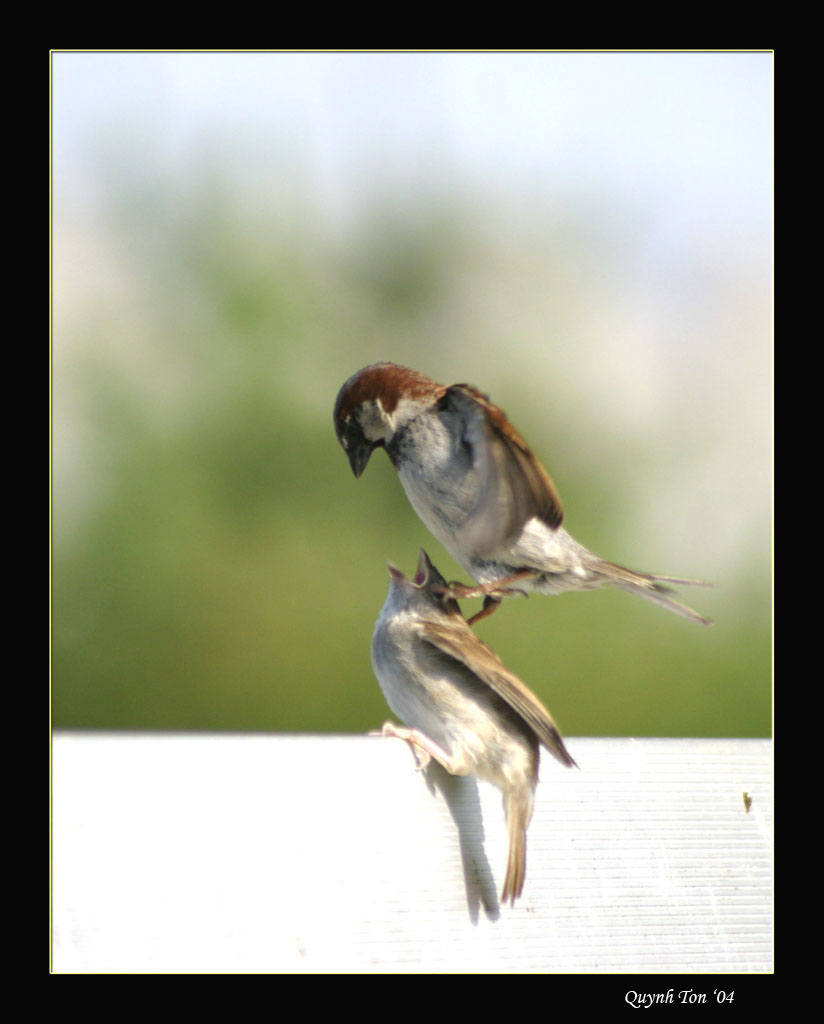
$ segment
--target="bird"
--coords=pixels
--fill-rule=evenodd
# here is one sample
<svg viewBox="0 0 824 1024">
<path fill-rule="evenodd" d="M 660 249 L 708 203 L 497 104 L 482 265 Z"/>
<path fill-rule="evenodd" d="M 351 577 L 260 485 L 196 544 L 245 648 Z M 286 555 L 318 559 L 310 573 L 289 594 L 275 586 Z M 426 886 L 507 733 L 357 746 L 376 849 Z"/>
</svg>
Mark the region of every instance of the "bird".
<svg viewBox="0 0 824 1024">
<path fill-rule="evenodd" d="M 385 722 L 381 733 L 408 741 L 422 770 L 433 759 L 452 775 L 471 774 L 496 786 L 502 792 L 508 837 L 508 855 L 500 902 L 513 904 L 523 891 L 526 867 L 526 834 L 532 817 L 539 770 L 539 749 L 542 744 L 564 767 L 577 767 L 547 709 L 519 678 L 515 676 L 467 624 L 456 601 L 446 593 L 446 581 L 421 548 L 415 576 L 411 580 L 389 563 L 390 582 L 387 597 L 376 623 L 371 647 L 373 668 L 388 705 L 406 725 Z"/>
<path fill-rule="evenodd" d="M 361 368 L 341 386 L 334 405 L 334 429 L 356 478 L 360 478 L 375 448 L 384 448 L 414 510 L 431 533 L 476 583 L 449 583 L 451 598 L 483 598 L 483 608 L 467 621 L 472 624 L 495 611 L 504 597 L 519 593 L 557 594 L 612 586 L 644 598 L 694 622 L 707 625 L 712 621 L 672 597 L 672 585 L 709 586 L 705 581 L 640 572 L 596 556 L 568 533 L 563 524 L 564 512 L 556 487 L 536 456 L 503 412 L 484 392 L 469 384 L 440 385 L 425 374 L 390 362 L 380 362 Z"/>
</svg>

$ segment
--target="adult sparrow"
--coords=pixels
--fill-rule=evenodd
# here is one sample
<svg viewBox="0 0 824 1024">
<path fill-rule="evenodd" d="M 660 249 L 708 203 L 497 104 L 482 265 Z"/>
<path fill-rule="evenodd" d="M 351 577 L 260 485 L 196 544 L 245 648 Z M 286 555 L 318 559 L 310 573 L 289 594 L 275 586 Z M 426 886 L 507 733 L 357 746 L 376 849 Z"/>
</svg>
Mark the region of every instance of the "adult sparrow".
<svg viewBox="0 0 824 1024">
<path fill-rule="evenodd" d="M 695 622 L 707 625 L 711 621 L 671 597 L 669 584 L 706 585 L 700 581 L 642 573 L 599 558 L 574 539 L 562 526 L 563 512 L 559 496 L 547 472 L 501 410 L 482 392 L 466 383 L 443 387 L 423 374 L 387 361 L 364 367 L 345 382 L 335 400 L 334 417 L 335 430 L 356 478 L 362 474 L 375 448 L 384 447 L 416 512 L 428 529 L 479 586 L 451 585 L 451 597 L 484 597 L 483 609 L 469 620 L 470 624 L 495 610 L 502 596 L 515 592 L 555 594 L 610 585 L 645 598 Z"/>
<path fill-rule="evenodd" d="M 422 768 L 433 758 L 454 775 L 472 774 L 495 785 L 502 791 L 509 843 L 507 865 L 501 900 L 512 903 L 522 894 L 526 862 L 526 832 L 532 816 L 539 762 L 539 745 L 543 745 L 563 766 L 576 767 L 549 712 L 538 699 L 469 628 L 455 600 L 448 596 L 446 582 L 421 548 L 416 575 L 411 581 L 389 564 L 391 579 L 387 598 L 376 624 L 372 642 L 372 665 L 390 709 L 406 723 L 406 728 L 386 722 L 382 733 L 409 741 Z"/>
</svg>

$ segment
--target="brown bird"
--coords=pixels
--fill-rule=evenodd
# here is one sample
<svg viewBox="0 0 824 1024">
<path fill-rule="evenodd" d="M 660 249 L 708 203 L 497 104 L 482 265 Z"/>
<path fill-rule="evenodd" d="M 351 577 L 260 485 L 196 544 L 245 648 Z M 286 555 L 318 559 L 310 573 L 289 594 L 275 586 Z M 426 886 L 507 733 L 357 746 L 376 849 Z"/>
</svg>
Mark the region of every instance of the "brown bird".
<svg viewBox="0 0 824 1024">
<path fill-rule="evenodd" d="M 407 724 L 404 728 L 386 722 L 382 733 L 409 741 L 423 768 L 432 757 L 453 775 L 472 774 L 497 786 L 502 792 L 510 846 L 501 900 L 512 903 L 522 894 L 526 867 L 526 832 L 532 816 L 539 763 L 539 745 L 543 745 L 560 763 L 570 768 L 575 765 L 552 718 L 542 703 L 471 630 L 455 601 L 448 596 L 447 583 L 421 549 L 416 575 L 411 581 L 390 564 L 390 585 L 386 602 L 377 621 L 372 642 L 372 664 L 389 707 Z"/>
<path fill-rule="evenodd" d="M 451 585 L 453 597 L 484 597 L 484 609 L 468 621 L 473 622 L 497 608 L 502 596 L 516 592 L 554 594 L 612 586 L 644 598 L 699 624 L 711 622 L 671 596 L 671 585 L 709 585 L 701 581 L 639 572 L 600 558 L 576 541 L 564 528 L 562 504 L 549 475 L 502 411 L 477 389 L 467 384 L 441 386 L 422 373 L 384 361 L 361 369 L 342 385 L 334 407 L 335 430 L 356 477 L 360 477 L 376 447 L 384 447 L 412 506 L 429 530 L 478 585 Z"/>
</svg>

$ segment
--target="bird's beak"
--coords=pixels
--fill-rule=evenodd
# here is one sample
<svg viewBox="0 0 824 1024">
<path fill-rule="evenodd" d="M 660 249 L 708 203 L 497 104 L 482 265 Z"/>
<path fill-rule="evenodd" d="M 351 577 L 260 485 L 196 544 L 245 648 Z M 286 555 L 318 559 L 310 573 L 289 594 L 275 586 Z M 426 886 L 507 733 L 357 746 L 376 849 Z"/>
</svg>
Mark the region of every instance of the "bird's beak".
<svg viewBox="0 0 824 1024">
<path fill-rule="evenodd" d="M 391 577 L 397 583 L 404 582 L 406 579 L 405 575 L 398 569 L 390 563 L 387 563 L 387 567 Z"/>
<path fill-rule="evenodd" d="M 423 586 L 429 578 L 432 568 L 430 559 L 424 549 L 420 547 L 416 574 L 413 581 L 416 586 Z"/>
<path fill-rule="evenodd" d="M 371 447 L 367 445 L 355 445 L 346 451 L 352 472 L 357 479 L 361 476 L 371 456 Z"/>
</svg>

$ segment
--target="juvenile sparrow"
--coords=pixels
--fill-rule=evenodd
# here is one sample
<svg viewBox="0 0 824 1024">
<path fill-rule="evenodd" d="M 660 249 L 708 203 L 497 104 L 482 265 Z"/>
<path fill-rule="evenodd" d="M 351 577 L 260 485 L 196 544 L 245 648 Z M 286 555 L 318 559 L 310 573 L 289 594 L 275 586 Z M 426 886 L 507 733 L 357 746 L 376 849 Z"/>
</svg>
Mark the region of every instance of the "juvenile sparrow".
<svg viewBox="0 0 824 1024">
<path fill-rule="evenodd" d="M 472 774 L 497 786 L 502 792 L 510 845 L 501 901 L 513 903 L 523 890 L 526 861 L 526 833 L 533 811 L 534 793 L 537 785 L 540 743 L 565 767 L 576 766 L 546 708 L 475 634 L 464 619 L 456 602 L 446 594 L 446 582 L 421 548 L 416 575 L 411 581 L 390 564 L 390 590 L 375 627 L 372 643 L 372 665 L 390 709 L 406 723 L 406 728 L 386 722 L 382 733 L 409 741 L 422 768 L 433 758 L 453 775 Z"/>
<path fill-rule="evenodd" d="M 672 589 L 664 584 L 703 585 L 700 581 L 642 573 L 599 558 L 574 539 L 562 526 L 563 510 L 551 478 L 503 412 L 481 392 L 468 384 L 441 386 L 423 374 L 387 361 L 364 367 L 343 384 L 335 402 L 334 419 L 336 433 L 356 477 L 362 474 L 375 448 L 384 447 L 416 512 L 428 529 L 479 586 L 450 585 L 452 597 L 484 597 L 484 607 L 469 623 L 493 612 L 504 595 L 517 592 L 555 594 L 610 585 L 645 598 L 702 625 L 711 621 L 669 596 Z"/>
</svg>

